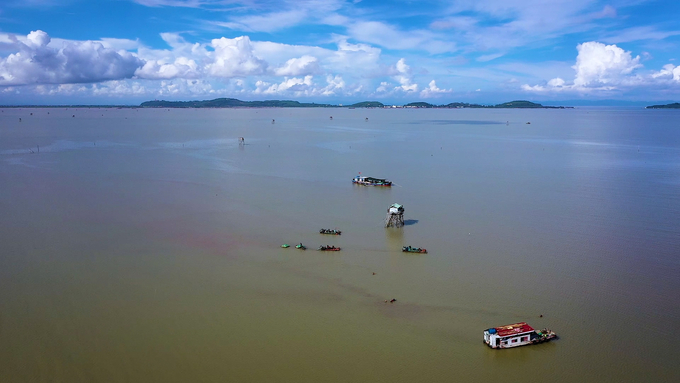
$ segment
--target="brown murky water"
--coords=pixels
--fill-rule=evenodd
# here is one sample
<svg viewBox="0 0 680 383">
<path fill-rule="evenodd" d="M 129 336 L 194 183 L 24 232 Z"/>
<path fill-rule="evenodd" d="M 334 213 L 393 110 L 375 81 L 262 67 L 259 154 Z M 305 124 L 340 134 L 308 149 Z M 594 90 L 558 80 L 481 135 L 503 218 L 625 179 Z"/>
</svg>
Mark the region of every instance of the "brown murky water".
<svg viewBox="0 0 680 383">
<path fill-rule="evenodd" d="M 530 382 L 679 381 L 676 326 L 680 321 L 680 139 L 678 112 L 620 109 L 530 110 L 418 110 L 306 109 L 159 110 L 63 109 L 2 109 L 0 116 L 0 382 L 162 381 L 167 382 L 377 382 L 526 381 Z M 561 339 L 546 344 L 501 351 L 488 349 L 482 342 L 483 329 L 519 321 L 556 330 Z M 385 211 L 392 202 L 405 204 L 407 225 L 401 230 L 382 228 Z M 390 189 L 352 186 L 350 179 L 358 173 L 391 179 L 397 185 Z M 401 253 L 403 244 L 428 248 L 427 256 Z M 341 246 L 342 252 L 326 253 L 310 250 L 322 244 Z M 341 237 L 317 234 L 321 227 L 342 229 Z M 281 243 L 309 245 L 309 250 L 281 249 Z"/>
</svg>

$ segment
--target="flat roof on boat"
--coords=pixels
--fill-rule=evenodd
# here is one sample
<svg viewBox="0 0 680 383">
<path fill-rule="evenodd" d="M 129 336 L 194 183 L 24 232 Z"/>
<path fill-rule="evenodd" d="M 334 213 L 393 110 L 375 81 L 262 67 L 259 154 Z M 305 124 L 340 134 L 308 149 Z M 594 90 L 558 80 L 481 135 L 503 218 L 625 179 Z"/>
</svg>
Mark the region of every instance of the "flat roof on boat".
<svg viewBox="0 0 680 383">
<path fill-rule="evenodd" d="M 499 336 L 503 337 L 522 333 L 534 331 L 534 329 L 525 322 L 521 322 L 513 324 L 497 327 L 495 328 Z"/>
</svg>

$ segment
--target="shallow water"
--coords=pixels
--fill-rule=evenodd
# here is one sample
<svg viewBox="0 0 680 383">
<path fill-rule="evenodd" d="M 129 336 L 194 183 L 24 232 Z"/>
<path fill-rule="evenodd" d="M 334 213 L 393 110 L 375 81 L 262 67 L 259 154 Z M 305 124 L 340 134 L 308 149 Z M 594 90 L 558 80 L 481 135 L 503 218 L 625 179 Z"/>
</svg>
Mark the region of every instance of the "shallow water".
<svg viewBox="0 0 680 383">
<path fill-rule="evenodd" d="M 602 108 L 547 110 L 216 109 L 2 109 L 0 121 L 0 382 L 51 381 L 278 381 L 282 382 L 411 381 L 678 381 L 675 326 L 680 322 L 680 134 L 677 111 Z M 483 329 L 519 321 L 556 330 L 561 339 L 543 345 L 493 351 L 482 344 Z M 395 201 L 406 205 L 404 229 L 383 229 L 386 208 Z M 393 188 L 359 187 L 349 181 L 358 173 L 393 180 Z M 403 244 L 428 248 L 428 255 L 401 253 Z M 324 253 L 311 250 L 323 243 L 343 247 L 342 252 Z M 341 237 L 317 234 L 321 227 L 342 229 Z M 282 249 L 280 244 L 304 242 L 310 250 Z"/>
</svg>

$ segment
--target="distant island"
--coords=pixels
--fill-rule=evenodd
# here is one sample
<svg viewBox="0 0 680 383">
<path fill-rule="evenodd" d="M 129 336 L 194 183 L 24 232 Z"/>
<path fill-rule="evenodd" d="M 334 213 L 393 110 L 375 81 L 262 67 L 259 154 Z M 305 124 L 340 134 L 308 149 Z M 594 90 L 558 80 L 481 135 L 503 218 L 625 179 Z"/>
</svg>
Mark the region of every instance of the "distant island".
<svg viewBox="0 0 680 383">
<path fill-rule="evenodd" d="M 339 105 L 308 103 L 301 103 L 297 101 L 285 100 L 246 101 L 230 98 L 218 98 L 218 99 L 198 101 L 167 101 L 161 100 L 147 101 L 140 104 L 141 108 L 233 108 L 237 107 L 246 108 L 298 108 L 302 107 L 307 108 L 313 107 L 332 108 L 344 107 L 347 108 L 529 108 L 562 109 L 571 107 L 555 106 L 546 106 L 528 101 L 522 100 L 513 101 L 495 105 L 485 105 L 457 102 L 441 105 L 436 105 L 425 102 L 413 102 L 401 106 L 393 105 L 386 105 L 377 101 L 366 101 L 348 105 Z"/>
<path fill-rule="evenodd" d="M 670 103 L 672 104 L 660 105 L 656 105 L 648 106 L 645 108 L 650 109 L 680 109 L 680 103 Z"/>
<path fill-rule="evenodd" d="M 249 101 L 243 101 L 231 98 L 219 98 L 214 100 L 194 101 L 162 101 L 156 100 L 152 101 L 148 101 L 141 103 L 140 107 L 147 108 L 231 108 L 238 107 L 261 108 L 266 107 L 268 108 L 277 107 L 281 108 L 286 107 L 335 107 L 335 105 L 327 104 L 305 103 L 301 103 L 297 101 L 285 100 Z"/>
</svg>

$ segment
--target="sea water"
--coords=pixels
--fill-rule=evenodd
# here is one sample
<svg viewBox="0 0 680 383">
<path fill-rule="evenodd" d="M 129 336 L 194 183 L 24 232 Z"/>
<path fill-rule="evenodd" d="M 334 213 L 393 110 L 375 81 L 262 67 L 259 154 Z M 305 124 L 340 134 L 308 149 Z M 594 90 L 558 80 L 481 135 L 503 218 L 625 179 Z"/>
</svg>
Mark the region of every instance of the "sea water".
<svg viewBox="0 0 680 383">
<path fill-rule="evenodd" d="M 440 109 L 195 109 L 4 108 L 0 114 L 0 382 L 190 381 L 277 382 L 395 382 L 508 381 L 601 382 L 678 381 L 677 326 L 680 321 L 680 133 L 678 111 L 611 108 L 518 110 Z M 522 321 L 557 332 L 559 339 L 542 345 L 494 351 L 483 344 L 483 329 Z M 396 202 L 405 205 L 405 227 L 384 229 L 386 209 Z M 358 174 L 392 180 L 393 188 L 355 186 L 350 180 Z M 405 245 L 427 248 L 428 254 L 401 253 Z M 342 247 L 341 252 L 318 252 L 315 247 L 326 244 Z M 342 236 L 319 235 L 319 228 L 342 229 Z M 303 242 L 309 250 L 279 247 Z"/>
</svg>

